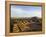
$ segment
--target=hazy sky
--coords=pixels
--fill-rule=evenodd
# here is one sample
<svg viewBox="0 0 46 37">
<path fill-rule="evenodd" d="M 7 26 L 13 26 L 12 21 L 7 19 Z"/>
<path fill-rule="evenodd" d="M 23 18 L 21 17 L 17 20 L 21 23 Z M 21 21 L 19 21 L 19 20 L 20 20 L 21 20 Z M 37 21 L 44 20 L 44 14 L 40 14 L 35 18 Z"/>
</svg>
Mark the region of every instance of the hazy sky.
<svg viewBox="0 0 46 37">
<path fill-rule="evenodd" d="M 14 5 L 11 5 L 11 17 L 17 17 L 15 18 L 22 17 L 35 17 L 33 16 L 41 17 L 41 7 L 39 6 L 22 6 L 16 5 L 18 6 Z"/>
</svg>

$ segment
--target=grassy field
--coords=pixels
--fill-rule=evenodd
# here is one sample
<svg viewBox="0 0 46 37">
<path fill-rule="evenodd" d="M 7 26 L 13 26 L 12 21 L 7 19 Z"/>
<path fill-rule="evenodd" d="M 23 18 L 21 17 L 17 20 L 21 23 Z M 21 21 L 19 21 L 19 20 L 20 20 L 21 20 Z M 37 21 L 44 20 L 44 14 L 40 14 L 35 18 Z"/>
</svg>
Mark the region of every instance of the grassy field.
<svg viewBox="0 0 46 37">
<path fill-rule="evenodd" d="M 42 19 L 38 17 L 33 17 L 29 18 L 10 18 L 10 32 L 25 32 L 38 31 L 42 31 Z"/>
</svg>

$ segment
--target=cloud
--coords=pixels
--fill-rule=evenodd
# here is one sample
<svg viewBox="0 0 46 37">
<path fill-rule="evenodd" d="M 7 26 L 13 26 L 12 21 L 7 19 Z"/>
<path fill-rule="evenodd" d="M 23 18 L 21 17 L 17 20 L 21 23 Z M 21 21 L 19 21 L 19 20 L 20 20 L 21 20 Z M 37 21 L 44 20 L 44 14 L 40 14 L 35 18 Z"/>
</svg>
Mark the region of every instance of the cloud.
<svg viewBox="0 0 46 37">
<path fill-rule="evenodd" d="M 18 7 L 12 6 L 11 9 L 11 17 L 33 17 L 34 16 L 41 17 L 41 8 L 39 6 L 36 10 L 36 6 L 35 8 L 31 7 L 33 8 L 27 8 L 30 10 L 28 10 L 24 8 L 22 7 L 24 6 Z"/>
</svg>

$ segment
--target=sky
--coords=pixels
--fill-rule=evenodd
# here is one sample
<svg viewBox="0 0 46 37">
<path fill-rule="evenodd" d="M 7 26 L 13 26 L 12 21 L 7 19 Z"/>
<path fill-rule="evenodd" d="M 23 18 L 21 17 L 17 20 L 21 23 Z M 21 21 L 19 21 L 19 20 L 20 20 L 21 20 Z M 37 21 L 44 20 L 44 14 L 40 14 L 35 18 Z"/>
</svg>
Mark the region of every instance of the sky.
<svg viewBox="0 0 46 37">
<path fill-rule="evenodd" d="M 41 7 L 39 6 L 25 6 L 15 5 L 11 5 L 11 17 L 21 18 L 24 17 L 36 17 L 34 16 L 38 17 L 41 17 Z"/>
</svg>

